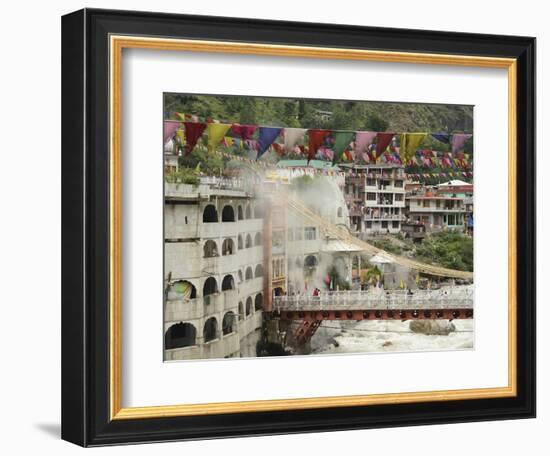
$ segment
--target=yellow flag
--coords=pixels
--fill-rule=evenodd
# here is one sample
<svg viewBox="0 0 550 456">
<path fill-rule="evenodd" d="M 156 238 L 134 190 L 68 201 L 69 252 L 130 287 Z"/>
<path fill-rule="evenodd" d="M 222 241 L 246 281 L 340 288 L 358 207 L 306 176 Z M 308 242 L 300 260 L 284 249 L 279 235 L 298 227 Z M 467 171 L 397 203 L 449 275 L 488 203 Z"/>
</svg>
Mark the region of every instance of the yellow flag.
<svg viewBox="0 0 550 456">
<path fill-rule="evenodd" d="M 409 162 L 414 155 L 416 151 L 424 141 L 428 134 L 426 133 L 402 133 L 400 137 L 400 148 L 399 152 L 403 163 L 405 165 Z"/>
<path fill-rule="evenodd" d="M 208 150 L 214 150 L 217 145 L 218 145 L 232 125 L 229 124 L 209 123 L 207 127 L 208 143 Z"/>
<path fill-rule="evenodd" d="M 185 140 L 185 134 L 183 129 L 181 129 L 176 131 L 176 135 L 177 135 L 181 142 L 181 144 L 184 144 Z"/>
</svg>

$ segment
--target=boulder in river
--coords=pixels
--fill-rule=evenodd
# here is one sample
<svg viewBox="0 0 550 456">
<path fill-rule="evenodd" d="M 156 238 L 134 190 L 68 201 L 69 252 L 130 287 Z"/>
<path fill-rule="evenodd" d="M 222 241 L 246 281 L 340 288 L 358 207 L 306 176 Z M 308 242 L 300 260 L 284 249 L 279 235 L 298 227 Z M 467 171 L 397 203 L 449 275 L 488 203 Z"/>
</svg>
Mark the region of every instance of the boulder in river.
<svg viewBox="0 0 550 456">
<path fill-rule="evenodd" d="M 456 329 L 455 325 L 451 322 L 446 321 L 442 320 L 414 320 L 410 322 L 409 327 L 412 332 L 419 333 L 427 335 L 447 335 L 450 333 L 455 331 Z"/>
</svg>

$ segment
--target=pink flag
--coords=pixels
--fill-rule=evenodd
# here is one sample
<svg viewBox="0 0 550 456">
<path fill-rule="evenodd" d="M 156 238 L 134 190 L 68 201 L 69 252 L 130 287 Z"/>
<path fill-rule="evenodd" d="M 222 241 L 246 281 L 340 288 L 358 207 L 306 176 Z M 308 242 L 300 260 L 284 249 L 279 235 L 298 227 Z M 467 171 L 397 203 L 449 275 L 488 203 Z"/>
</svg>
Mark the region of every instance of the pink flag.
<svg viewBox="0 0 550 456">
<path fill-rule="evenodd" d="M 364 161 L 369 162 L 370 158 L 368 155 L 368 148 L 372 143 L 376 137 L 377 133 L 368 131 L 357 131 L 356 134 L 354 152 L 355 150 L 355 160 L 358 161 L 361 157 Z"/>
<path fill-rule="evenodd" d="M 181 123 L 180 121 L 172 120 L 165 120 L 164 123 L 164 141 L 165 143 L 174 136 L 175 133 Z"/>
</svg>

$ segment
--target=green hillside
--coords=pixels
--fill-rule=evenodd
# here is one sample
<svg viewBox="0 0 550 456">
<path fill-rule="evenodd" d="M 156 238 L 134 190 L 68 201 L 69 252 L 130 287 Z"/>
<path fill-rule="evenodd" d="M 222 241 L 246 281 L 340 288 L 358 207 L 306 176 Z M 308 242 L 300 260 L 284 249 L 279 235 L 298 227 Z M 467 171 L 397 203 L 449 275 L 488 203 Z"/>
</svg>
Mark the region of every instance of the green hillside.
<svg viewBox="0 0 550 456">
<path fill-rule="evenodd" d="M 230 96 L 165 94 L 165 118 L 174 118 L 174 112 L 195 114 L 201 117 L 210 117 L 221 121 L 246 124 L 255 124 L 292 127 L 385 131 L 394 131 L 398 133 L 403 131 L 454 132 L 473 132 L 473 106 L 381 102 L 367 101 L 342 101 Z"/>
</svg>

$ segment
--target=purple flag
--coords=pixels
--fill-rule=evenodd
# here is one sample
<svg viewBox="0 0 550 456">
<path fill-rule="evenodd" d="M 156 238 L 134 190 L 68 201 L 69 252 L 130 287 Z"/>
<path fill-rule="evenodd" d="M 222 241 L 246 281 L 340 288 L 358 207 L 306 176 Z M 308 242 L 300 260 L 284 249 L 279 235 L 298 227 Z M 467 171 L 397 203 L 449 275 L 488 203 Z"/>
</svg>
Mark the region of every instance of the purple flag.
<svg viewBox="0 0 550 456">
<path fill-rule="evenodd" d="M 453 153 L 460 152 L 463 148 L 465 144 L 473 135 L 471 134 L 466 134 L 460 133 L 458 134 L 454 134 L 452 135 L 451 144 Z"/>
</svg>

